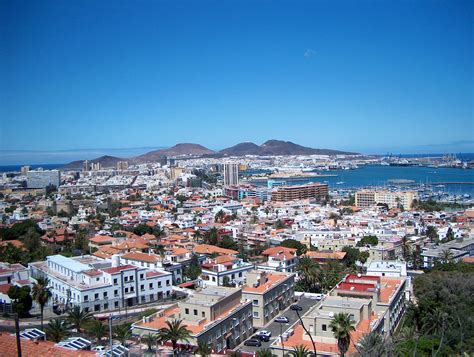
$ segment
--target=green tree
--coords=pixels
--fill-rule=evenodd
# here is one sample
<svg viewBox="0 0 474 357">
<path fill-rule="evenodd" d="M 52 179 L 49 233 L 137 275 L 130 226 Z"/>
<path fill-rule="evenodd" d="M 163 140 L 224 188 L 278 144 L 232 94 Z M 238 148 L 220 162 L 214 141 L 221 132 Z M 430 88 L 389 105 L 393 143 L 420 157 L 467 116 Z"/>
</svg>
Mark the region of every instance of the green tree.
<svg viewBox="0 0 474 357">
<path fill-rule="evenodd" d="M 78 306 L 74 306 L 73 309 L 68 312 L 68 316 L 67 318 L 68 320 L 71 324 L 77 331 L 77 332 L 81 332 L 81 327 L 87 322 L 93 319 L 93 317 L 91 313 L 86 311 L 82 309 Z"/>
<path fill-rule="evenodd" d="M 33 285 L 32 292 L 32 297 L 35 302 L 40 306 L 41 330 L 43 330 L 43 315 L 45 306 L 51 298 L 52 294 L 48 286 L 50 282 L 48 278 L 44 277 L 38 277 L 37 282 Z"/>
<path fill-rule="evenodd" d="M 257 357 L 272 357 L 273 355 L 271 349 L 267 348 L 261 348 L 263 349 L 259 349 L 256 354 Z"/>
<path fill-rule="evenodd" d="M 439 238 L 436 227 L 432 226 L 428 226 L 426 230 L 426 236 L 431 239 L 429 240 L 432 242 L 437 242 Z"/>
<path fill-rule="evenodd" d="M 153 234 L 153 228 L 143 223 L 141 224 L 139 224 L 133 228 L 133 233 L 137 235 L 141 236 L 147 233 L 148 234 Z"/>
<path fill-rule="evenodd" d="M 225 219 L 226 216 L 223 210 L 219 210 L 215 215 L 214 219 L 216 223 L 217 222 L 223 223 Z"/>
<path fill-rule="evenodd" d="M 195 350 L 195 354 L 197 354 L 201 356 L 202 357 L 206 357 L 210 356 L 211 352 L 211 348 L 208 342 L 200 340 L 198 343 L 197 349 Z"/>
<path fill-rule="evenodd" d="M 218 241 L 218 231 L 216 227 L 212 227 L 211 229 L 205 232 L 204 237 L 204 242 L 207 244 L 212 245 L 216 245 Z"/>
<path fill-rule="evenodd" d="M 11 286 L 8 290 L 7 295 L 8 293 L 9 298 L 13 300 L 13 312 L 17 313 L 19 317 L 25 317 L 29 316 L 29 312 L 32 306 L 32 298 L 30 294 L 31 290 L 29 286 L 17 287 L 19 286 Z"/>
<path fill-rule="evenodd" d="M 351 332 L 355 331 L 354 322 L 350 317 L 349 313 L 344 313 L 340 312 L 342 313 L 337 313 L 331 321 L 329 325 L 332 331 L 334 336 L 337 340 L 338 347 L 341 357 L 343 357 L 348 350 L 350 345 L 351 339 Z"/>
<path fill-rule="evenodd" d="M 238 251 L 238 246 L 236 242 L 229 236 L 228 235 L 224 235 L 221 240 L 217 244 L 217 246 L 222 248 L 234 250 Z"/>
<path fill-rule="evenodd" d="M 96 320 L 92 320 L 89 327 L 88 328 L 88 332 L 96 338 L 98 344 L 100 344 L 102 340 L 107 334 L 108 330 L 106 326 L 100 321 Z"/>
<path fill-rule="evenodd" d="M 60 342 L 63 338 L 69 335 L 69 327 L 70 327 L 67 321 L 61 318 L 55 318 L 51 320 L 50 320 L 46 328 L 46 335 L 50 338 L 56 343 Z"/>
<path fill-rule="evenodd" d="M 158 339 L 158 335 L 156 334 L 147 333 L 149 334 L 142 336 L 141 341 L 145 343 L 147 346 L 147 348 L 148 352 L 152 352 L 153 347 L 157 345 Z"/>
<path fill-rule="evenodd" d="M 198 256 L 194 253 L 191 258 L 190 263 L 188 267 L 184 269 L 184 275 L 187 280 L 195 280 L 201 275 L 202 271 L 201 266 L 200 267 Z"/>
<path fill-rule="evenodd" d="M 355 266 L 355 262 L 359 261 L 360 256 L 360 252 L 359 249 L 348 246 L 346 246 L 342 248 L 342 252 L 345 252 L 346 254 L 344 258 L 344 261 L 347 266 Z"/>
<path fill-rule="evenodd" d="M 359 356 L 368 357 L 377 357 L 382 356 L 388 352 L 388 346 L 386 346 L 383 336 L 373 330 L 372 332 L 363 335 L 359 340 L 356 346 L 357 351 Z"/>
<path fill-rule="evenodd" d="M 160 341 L 167 342 L 171 341 L 173 349 L 173 353 L 177 354 L 178 341 L 182 341 L 187 342 L 191 339 L 191 332 L 187 329 L 185 325 L 182 324 L 182 320 L 176 319 L 170 321 L 166 321 L 166 327 L 160 329 L 159 334 Z"/>
<path fill-rule="evenodd" d="M 296 249 L 296 252 L 298 256 L 299 256 L 306 253 L 307 251 L 307 246 L 296 240 L 292 239 L 287 239 L 283 241 L 282 241 L 280 245 L 280 246 L 290 248 Z"/>
<path fill-rule="evenodd" d="M 114 338 L 118 340 L 123 346 L 127 346 L 127 340 L 129 340 L 132 336 L 131 328 L 131 324 L 127 323 L 126 323 L 114 327 L 113 332 L 113 334 Z"/>
<path fill-rule="evenodd" d="M 307 357 L 311 354 L 309 350 L 303 345 L 298 345 L 294 347 L 293 346 L 293 350 L 289 352 L 289 355 L 293 357 Z"/>
<path fill-rule="evenodd" d="M 378 240 L 377 236 L 371 235 L 367 236 L 365 236 L 358 242 L 356 246 L 359 247 L 364 247 L 368 245 L 372 246 L 376 246 L 378 244 Z"/>
</svg>

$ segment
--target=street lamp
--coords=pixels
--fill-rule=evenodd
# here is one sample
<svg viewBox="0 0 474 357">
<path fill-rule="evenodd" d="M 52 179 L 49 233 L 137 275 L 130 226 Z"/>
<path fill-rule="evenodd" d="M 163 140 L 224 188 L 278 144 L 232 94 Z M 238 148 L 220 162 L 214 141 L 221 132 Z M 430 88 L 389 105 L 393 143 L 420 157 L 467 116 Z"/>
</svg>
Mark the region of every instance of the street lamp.
<svg viewBox="0 0 474 357">
<path fill-rule="evenodd" d="M 296 304 L 290 306 L 290 309 L 296 312 L 297 315 L 303 328 L 310 338 L 313 346 L 314 352 L 314 357 L 318 356 L 317 355 L 316 346 L 311 334 L 309 332 L 305 326 L 299 312 L 303 310 L 304 309 L 300 306 Z"/>
<path fill-rule="evenodd" d="M 285 356 L 285 351 L 284 342 L 282 334 L 283 330 L 282 329 L 283 324 L 287 325 L 289 325 L 283 322 L 278 321 L 278 322 L 280 325 L 280 340 L 282 345 L 283 353 L 283 357 Z"/>
</svg>

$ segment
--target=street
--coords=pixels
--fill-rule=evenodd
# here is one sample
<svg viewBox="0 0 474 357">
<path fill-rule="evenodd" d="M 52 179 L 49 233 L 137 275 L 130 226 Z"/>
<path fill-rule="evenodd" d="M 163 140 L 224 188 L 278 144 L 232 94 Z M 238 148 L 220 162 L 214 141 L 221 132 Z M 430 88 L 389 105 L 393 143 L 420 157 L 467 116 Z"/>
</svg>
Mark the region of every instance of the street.
<svg viewBox="0 0 474 357">
<path fill-rule="evenodd" d="M 242 352 L 250 353 L 252 354 L 261 349 L 268 348 L 275 339 L 279 338 L 281 331 L 285 332 L 288 328 L 289 329 L 298 319 L 297 313 L 288 308 L 278 316 L 284 316 L 289 319 L 289 323 L 283 324 L 278 323 L 273 321 L 270 324 L 263 328 L 258 329 L 260 330 L 266 330 L 271 332 L 272 334 L 268 342 L 262 342 L 262 347 L 246 346 L 243 343 L 236 347 L 236 350 L 240 350 Z M 296 303 L 304 309 L 300 313 L 301 316 L 306 313 L 309 309 L 317 303 L 317 300 L 308 298 L 307 297 L 303 297 Z M 259 331 L 257 330 L 254 334 L 257 332 Z"/>
</svg>

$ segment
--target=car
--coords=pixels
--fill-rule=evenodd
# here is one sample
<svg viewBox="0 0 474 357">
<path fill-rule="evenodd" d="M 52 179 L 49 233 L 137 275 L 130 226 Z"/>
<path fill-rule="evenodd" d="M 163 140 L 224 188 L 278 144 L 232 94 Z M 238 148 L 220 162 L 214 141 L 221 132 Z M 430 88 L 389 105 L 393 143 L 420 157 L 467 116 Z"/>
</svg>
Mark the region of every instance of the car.
<svg viewBox="0 0 474 357">
<path fill-rule="evenodd" d="M 252 338 L 244 342 L 245 347 L 246 346 L 250 346 L 261 347 L 261 341 L 258 339 L 257 339 Z"/>
<path fill-rule="evenodd" d="M 278 323 L 288 323 L 289 321 L 290 320 L 286 317 L 284 316 L 280 316 L 274 319 L 274 321 Z"/>
<path fill-rule="evenodd" d="M 92 351 L 94 351 L 101 352 L 106 350 L 106 348 L 104 346 L 100 345 L 97 346 L 93 348 L 92 347 Z"/>
<path fill-rule="evenodd" d="M 269 331 L 265 330 L 261 330 L 257 332 L 256 335 L 261 336 L 265 336 L 269 338 L 271 337 L 272 333 Z"/>
<path fill-rule="evenodd" d="M 259 335 L 257 334 L 253 336 L 252 339 L 257 339 L 263 342 L 267 342 L 269 341 L 269 337 L 265 335 Z"/>
</svg>

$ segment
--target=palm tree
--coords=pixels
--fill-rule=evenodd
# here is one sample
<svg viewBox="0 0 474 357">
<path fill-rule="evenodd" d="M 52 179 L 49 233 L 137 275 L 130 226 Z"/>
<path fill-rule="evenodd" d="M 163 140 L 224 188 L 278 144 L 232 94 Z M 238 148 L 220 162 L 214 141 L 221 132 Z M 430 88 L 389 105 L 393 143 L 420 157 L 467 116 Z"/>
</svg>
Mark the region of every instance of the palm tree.
<svg viewBox="0 0 474 357">
<path fill-rule="evenodd" d="M 406 235 L 404 236 L 403 236 L 401 241 L 402 255 L 404 260 L 407 261 L 409 260 L 410 254 L 411 249 L 410 242 L 407 235 Z"/>
<path fill-rule="evenodd" d="M 63 338 L 69 334 L 69 325 L 67 321 L 61 318 L 55 318 L 51 320 L 50 320 L 47 326 L 46 327 L 46 332 L 47 336 L 57 343 L 61 341 Z"/>
<path fill-rule="evenodd" d="M 293 357 L 308 357 L 310 354 L 309 350 L 305 346 L 301 344 L 294 347 L 292 351 L 289 352 L 289 354 Z"/>
<path fill-rule="evenodd" d="M 445 312 L 438 308 L 435 308 L 422 318 L 423 325 L 422 328 L 425 333 L 430 334 L 434 334 L 439 335 L 445 331 L 446 325 L 449 321 L 449 315 Z"/>
<path fill-rule="evenodd" d="M 215 215 L 215 221 L 218 222 L 223 223 L 223 222 L 225 218 L 225 214 L 223 210 L 219 210 Z"/>
<path fill-rule="evenodd" d="M 386 348 L 383 337 L 378 333 L 374 331 L 363 335 L 359 340 L 356 346 L 359 355 L 366 357 L 377 357 L 382 355 L 386 350 Z"/>
<path fill-rule="evenodd" d="M 159 337 L 162 342 L 166 342 L 171 341 L 173 349 L 173 353 L 177 353 L 176 352 L 178 345 L 177 346 L 178 341 L 188 341 L 191 337 L 191 332 L 185 327 L 187 326 L 182 325 L 182 320 L 176 319 L 171 321 L 166 321 L 167 327 L 163 328 L 159 331 Z"/>
<path fill-rule="evenodd" d="M 454 259 L 454 255 L 452 251 L 448 249 L 446 249 L 442 251 L 440 256 L 440 260 L 442 264 L 448 264 L 452 263 Z"/>
<path fill-rule="evenodd" d="M 151 352 L 154 346 L 157 344 L 158 340 L 158 336 L 159 335 L 155 334 L 148 333 L 148 334 L 142 337 L 141 341 L 145 343 L 147 345 L 149 353 L 150 352 Z"/>
<path fill-rule="evenodd" d="M 107 335 L 107 327 L 101 322 L 97 320 L 93 320 L 90 327 L 89 326 L 88 332 L 92 334 L 97 340 L 97 341 L 100 345 L 100 343 L 103 337 Z"/>
<path fill-rule="evenodd" d="M 208 357 L 211 353 L 211 348 L 207 341 L 198 341 L 198 345 L 196 351 L 195 349 L 195 354 L 199 354 L 202 357 Z"/>
<path fill-rule="evenodd" d="M 130 330 L 131 325 L 126 323 L 126 324 L 119 325 L 114 328 L 114 338 L 118 340 L 119 340 L 122 345 L 126 346 L 126 341 L 131 338 L 131 328 Z"/>
<path fill-rule="evenodd" d="M 330 326 L 334 335 L 338 342 L 338 347 L 341 357 L 343 357 L 348 350 L 350 345 L 351 339 L 351 332 L 355 331 L 354 322 L 350 317 L 349 313 L 342 313 L 342 312 L 335 315 L 331 321 Z"/>
<path fill-rule="evenodd" d="M 67 318 L 74 328 L 76 328 L 77 332 L 81 332 L 81 328 L 84 324 L 86 322 L 92 320 L 93 317 L 91 313 L 81 309 L 79 306 L 74 306 L 74 307 L 70 312 L 69 310 L 68 316 Z"/>
<path fill-rule="evenodd" d="M 52 294 L 48 286 L 50 282 L 48 278 L 44 277 L 37 278 L 37 283 L 34 284 L 32 290 L 32 297 L 35 302 L 40 305 L 41 326 L 41 330 L 43 330 L 43 317 L 44 307 L 48 302 L 51 298 Z"/>
<path fill-rule="evenodd" d="M 271 349 L 267 348 L 263 348 L 263 349 L 258 350 L 256 354 L 257 357 L 272 357 L 272 353 Z"/>
</svg>

